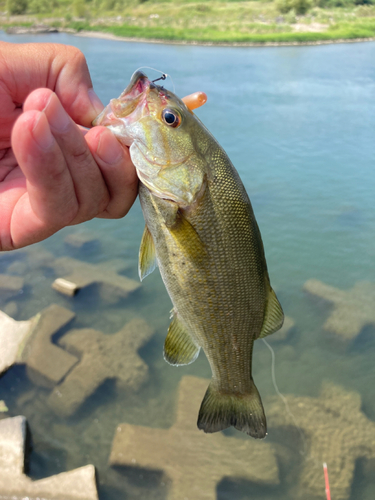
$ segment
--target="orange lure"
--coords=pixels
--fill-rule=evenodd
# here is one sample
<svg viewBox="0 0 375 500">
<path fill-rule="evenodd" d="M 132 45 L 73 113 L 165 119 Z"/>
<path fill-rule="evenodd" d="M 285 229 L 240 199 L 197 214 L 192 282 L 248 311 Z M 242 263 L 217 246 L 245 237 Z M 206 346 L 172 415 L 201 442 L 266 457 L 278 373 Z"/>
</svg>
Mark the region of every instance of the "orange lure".
<svg viewBox="0 0 375 500">
<path fill-rule="evenodd" d="M 189 95 L 183 98 L 182 100 L 185 104 L 191 111 L 205 104 L 207 100 L 207 95 L 203 92 L 196 92 L 194 93 Z"/>
</svg>

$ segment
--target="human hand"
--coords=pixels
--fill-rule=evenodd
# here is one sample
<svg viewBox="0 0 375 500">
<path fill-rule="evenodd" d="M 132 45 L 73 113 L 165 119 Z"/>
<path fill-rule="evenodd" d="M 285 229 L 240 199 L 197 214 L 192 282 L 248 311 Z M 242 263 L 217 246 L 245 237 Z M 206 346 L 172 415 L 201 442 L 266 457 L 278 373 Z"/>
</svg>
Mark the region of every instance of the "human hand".
<svg viewBox="0 0 375 500">
<path fill-rule="evenodd" d="M 134 167 L 131 162 L 128 149 L 120 145 L 112 133 L 104 127 L 95 127 L 87 132 L 78 126 L 88 127 L 103 107 L 93 90 L 89 72 L 83 55 L 77 48 L 55 44 L 13 44 L 0 42 L 0 250 L 9 250 L 22 247 L 45 239 L 67 225 L 77 224 L 96 217 L 119 218 L 126 214 L 136 198 L 138 182 Z"/>
</svg>

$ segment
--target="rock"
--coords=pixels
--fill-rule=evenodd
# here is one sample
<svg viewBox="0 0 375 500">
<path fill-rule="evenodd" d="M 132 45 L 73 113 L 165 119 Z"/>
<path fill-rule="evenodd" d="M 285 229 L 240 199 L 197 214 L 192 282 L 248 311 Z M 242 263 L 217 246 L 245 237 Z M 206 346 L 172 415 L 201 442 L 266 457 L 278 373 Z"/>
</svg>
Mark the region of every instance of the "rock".
<svg viewBox="0 0 375 500">
<path fill-rule="evenodd" d="M 87 398 L 107 379 L 115 379 L 119 385 L 132 391 L 137 391 L 148 378 L 148 367 L 136 352 L 151 338 L 154 332 L 143 319 L 133 319 L 115 334 L 110 335 L 91 329 L 84 329 L 72 330 L 59 340 L 61 345 L 81 358 L 79 363 L 66 377 L 63 382 L 54 389 L 48 400 L 49 405 L 58 415 L 66 417 L 72 415 Z"/>
<path fill-rule="evenodd" d="M 95 475 L 95 469 L 93 465 L 88 465 L 72 471 L 63 473 L 44 479 L 33 481 L 24 474 L 24 469 L 26 430 L 26 419 L 22 416 L 8 418 L 0 421 L 0 497 L 25 498 L 42 498 L 46 500 L 98 500 Z"/>
<path fill-rule="evenodd" d="M 306 282 L 304 286 L 304 290 L 311 294 L 319 297 L 333 304 L 333 311 L 325 323 L 323 328 L 338 335 L 344 340 L 349 341 L 355 338 L 366 325 L 375 324 L 375 283 L 369 282 L 357 282 L 354 287 L 348 290 L 341 290 L 325 284 L 319 280 L 311 279 Z"/>
<path fill-rule="evenodd" d="M 101 264 L 91 264 L 68 257 L 65 257 L 55 260 L 52 266 L 58 274 L 70 273 L 60 278 L 56 279 L 52 285 L 54 289 L 68 296 L 73 296 L 81 289 L 94 284 L 104 286 L 108 289 L 114 290 L 119 297 L 126 297 L 132 292 L 140 287 L 140 283 L 125 277 L 118 274 L 118 271 L 122 270 L 128 266 L 124 261 L 118 260 L 109 261 Z"/>
<path fill-rule="evenodd" d="M 205 434 L 199 431 L 196 424 L 197 411 L 210 381 L 186 375 L 181 381 L 178 395 L 176 423 L 167 430 L 150 428 L 122 423 L 117 428 L 109 461 L 112 466 L 123 466 L 154 470 L 163 470 L 171 482 L 168 499 L 175 500 L 212 500 L 216 499 L 216 487 L 223 478 L 239 478 L 262 484 L 279 484 L 278 468 L 274 452 L 269 444 L 247 438 L 243 439 L 228 437 L 221 433 Z"/>
<path fill-rule="evenodd" d="M 59 330 L 70 322 L 76 316 L 73 312 L 56 305 L 51 305 L 36 316 L 27 321 L 16 321 L 0 310 L 0 374 L 16 363 L 26 364 L 28 376 L 37 384 L 46 387 L 51 388 L 55 386 L 76 363 L 79 359 L 52 343 L 52 336 Z"/>
<path fill-rule="evenodd" d="M 306 446 L 305 457 L 299 482 L 299 493 L 298 498 L 322 498 L 323 480 L 322 476 L 323 472 L 322 463 L 326 462 L 328 466 L 331 494 L 334 500 L 346 500 L 350 498 L 356 460 L 360 458 L 375 459 L 375 422 L 369 420 L 361 411 L 361 399 L 358 393 L 348 391 L 332 384 L 327 384 L 323 386 L 320 398 L 302 397 L 287 395 L 286 398 L 291 412 L 296 420 L 291 419 L 282 401 L 275 399 L 268 409 L 267 416 L 270 430 L 272 434 L 272 427 L 284 427 L 283 433 L 286 444 L 290 442 L 289 428 L 291 434 L 295 429 L 296 422 L 304 436 Z"/>
<path fill-rule="evenodd" d="M 0 274 L 0 299 L 7 299 L 21 293 L 24 286 L 24 279 L 18 276 L 14 276 L 2 274 Z"/>
</svg>

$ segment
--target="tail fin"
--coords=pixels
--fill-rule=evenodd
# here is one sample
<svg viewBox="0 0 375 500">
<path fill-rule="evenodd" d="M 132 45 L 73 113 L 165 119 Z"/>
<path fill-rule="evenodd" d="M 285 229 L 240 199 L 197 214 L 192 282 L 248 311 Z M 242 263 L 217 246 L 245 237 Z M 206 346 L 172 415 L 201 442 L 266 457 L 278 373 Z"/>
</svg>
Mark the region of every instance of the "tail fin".
<svg viewBox="0 0 375 500">
<path fill-rule="evenodd" d="M 219 431 L 232 426 L 241 431 L 255 438 L 265 438 L 267 431 L 266 420 L 262 403 L 257 388 L 252 380 L 252 386 L 250 392 L 246 394 L 223 393 L 218 390 L 212 382 L 210 384 L 203 399 L 199 413 L 197 427 L 207 433 L 211 433 Z"/>
</svg>

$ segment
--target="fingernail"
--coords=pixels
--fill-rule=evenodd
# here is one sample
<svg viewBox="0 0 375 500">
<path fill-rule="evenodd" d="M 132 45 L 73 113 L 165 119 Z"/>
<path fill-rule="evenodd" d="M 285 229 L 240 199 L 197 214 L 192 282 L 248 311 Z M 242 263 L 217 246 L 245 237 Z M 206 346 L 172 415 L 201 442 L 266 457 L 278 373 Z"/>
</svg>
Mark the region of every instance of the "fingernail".
<svg viewBox="0 0 375 500">
<path fill-rule="evenodd" d="M 65 132 L 71 123 L 71 119 L 66 112 L 56 94 L 52 93 L 45 108 L 45 111 L 48 118 L 49 123 L 55 131 L 60 133 Z"/>
<path fill-rule="evenodd" d="M 104 162 L 108 164 L 114 164 L 119 162 L 123 156 L 123 152 L 122 148 L 119 143 L 115 137 L 111 132 L 107 131 L 108 132 L 103 132 L 99 140 L 99 143 L 97 149 L 97 153 L 100 158 Z"/>
<path fill-rule="evenodd" d="M 96 113 L 97 114 L 98 114 L 103 110 L 104 106 L 99 98 L 95 92 L 93 88 L 92 88 L 88 90 L 88 95 L 91 103 Z"/>
<path fill-rule="evenodd" d="M 50 149 L 54 142 L 54 138 L 50 130 L 47 118 L 43 112 L 39 112 L 39 117 L 36 118 L 32 131 L 34 139 L 37 143 L 41 149 L 46 150 Z"/>
</svg>

